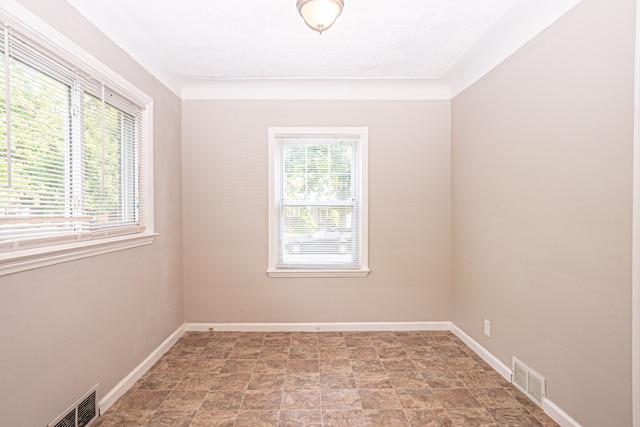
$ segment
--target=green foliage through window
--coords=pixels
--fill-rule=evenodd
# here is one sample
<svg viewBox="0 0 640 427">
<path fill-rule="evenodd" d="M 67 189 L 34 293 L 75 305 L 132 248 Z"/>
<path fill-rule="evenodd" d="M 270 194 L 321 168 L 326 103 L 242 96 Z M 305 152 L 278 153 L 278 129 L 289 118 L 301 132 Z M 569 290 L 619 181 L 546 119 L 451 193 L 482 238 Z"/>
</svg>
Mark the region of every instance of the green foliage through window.
<svg viewBox="0 0 640 427">
<path fill-rule="evenodd" d="M 140 225 L 139 151 L 141 109 L 87 76 L 78 75 L 78 71 L 40 51 L 24 40 L 5 31 L 0 37 L 0 137 L 0 240 L 24 236 L 69 232 L 91 232 L 115 227 Z M 3 39 L 8 37 L 10 50 L 5 52 Z"/>
</svg>

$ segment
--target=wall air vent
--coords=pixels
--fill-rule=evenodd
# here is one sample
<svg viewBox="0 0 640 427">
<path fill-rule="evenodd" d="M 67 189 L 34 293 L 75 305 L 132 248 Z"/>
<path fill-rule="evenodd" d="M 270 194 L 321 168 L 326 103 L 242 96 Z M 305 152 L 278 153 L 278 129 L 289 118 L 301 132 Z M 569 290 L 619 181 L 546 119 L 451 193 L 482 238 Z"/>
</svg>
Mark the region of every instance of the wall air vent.
<svg viewBox="0 0 640 427">
<path fill-rule="evenodd" d="M 98 384 L 74 403 L 61 415 L 46 426 L 48 427 L 85 427 L 90 425 L 98 416 Z"/>
<path fill-rule="evenodd" d="M 515 357 L 512 358 L 512 383 L 521 391 L 539 405 L 541 405 L 546 391 L 546 382 L 544 378 Z"/>
</svg>

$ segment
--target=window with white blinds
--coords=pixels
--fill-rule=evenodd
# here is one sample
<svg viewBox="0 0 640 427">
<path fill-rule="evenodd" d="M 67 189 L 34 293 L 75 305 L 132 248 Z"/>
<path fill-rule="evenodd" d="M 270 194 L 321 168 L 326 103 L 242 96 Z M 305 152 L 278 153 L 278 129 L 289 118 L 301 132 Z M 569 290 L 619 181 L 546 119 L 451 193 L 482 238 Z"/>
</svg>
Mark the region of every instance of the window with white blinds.
<svg viewBox="0 0 640 427">
<path fill-rule="evenodd" d="M 270 275 L 295 275 L 305 270 L 310 275 L 329 271 L 351 275 L 362 275 L 367 272 L 366 227 L 367 210 L 366 189 L 367 130 L 362 128 L 315 129 L 301 128 L 271 128 L 269 132 L 270 146 Z"/>
<path fill-rule="evenodd" d="M 66 61 L 12 28 L 4 27 L 0 33 L 0 252 L 4 252 L 143 232 L 145 228 L 144 154 L 146 105 L 121 93 L 91 70 L 83 69 Z"/>
</svg>

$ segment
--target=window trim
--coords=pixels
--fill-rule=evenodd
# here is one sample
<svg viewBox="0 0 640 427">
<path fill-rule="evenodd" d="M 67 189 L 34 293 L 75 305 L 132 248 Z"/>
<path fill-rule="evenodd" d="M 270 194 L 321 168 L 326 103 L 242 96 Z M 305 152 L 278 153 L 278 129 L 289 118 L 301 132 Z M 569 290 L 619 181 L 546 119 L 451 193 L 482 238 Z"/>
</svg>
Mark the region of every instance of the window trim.
<svg viewBox="0 0 640 427">
<path fill-rule="evenodd" d="M 269 202 L 268 211 L 268 261 L 267 276 L 275 278 L 291 277 L 298 278 L 329 277 L 366 277 L 370 272 L 368 264 L 368 127 L 268 127 L 268 198 Z M 360 246 L 361 263 L 360 268 L 342 269 L 338 268 L 314 269 L 278 268 L 276 258 L 277 240 L 276 235 L 277 229 L 276 224 L 278 220 L 275 185 L 276 179 L 276 155 L 277 137 L 285 135 L 326 135 L 334 134 L 339 135 L 350 134 L 359 135 L 360 154 L 361 160 L 360 192 L 361 200 L 359 224 L 360 230 Z"/>
<path fill-rule="evenodd" d="M 157 234 L 154 229 L 153 168 L 153 99 L 114 71 L 49 25 L 23 6 L 12 0 L 0 7 L 0 22 L 15 29 L 62 59 L 100 78 L 114 90 L 145 107 L 142 114 L 143 138 L 140 159 L 144 164 L 143 173 L 140 178 L 143 182 L 142 189 L 145 202 L 143 215 L 144 221 L 144 231 L 120 236 L 97 238 L 92 240 L 55 244 L 0 253 L 0 277 L 6 275 L 83 258 L 152 244 Z"/>
</svg>

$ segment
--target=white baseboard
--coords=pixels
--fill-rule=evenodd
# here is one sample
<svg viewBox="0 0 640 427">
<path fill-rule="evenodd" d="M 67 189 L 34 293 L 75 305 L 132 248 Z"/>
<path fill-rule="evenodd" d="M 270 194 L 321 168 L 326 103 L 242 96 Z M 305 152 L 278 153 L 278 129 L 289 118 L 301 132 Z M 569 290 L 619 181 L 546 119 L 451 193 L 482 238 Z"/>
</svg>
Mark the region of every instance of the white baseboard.
<svg viewBox="0 0 640 427">
<path fill-rule="evenodd" d="M 162 355 L 168 351 L 173 344 L 175 344 L 185 331 L 185 325 L 183 324 L 164 341 L 142 362 L 102 398 L 99 403 L 100 413 L 104 413 L 110 407 L 122 396 L 152 367 L 154 363 L 158 361 Z"/>
<path fill-rule="evenodd" d="M 207 331 L 212 329 L 216 331 L 262 332 L 306 332 L 351 331 L 413 331 L 420 330 L 445 331 L 450 330 L 450 322 L 355 322 L 323 323 L 188 323 L 184 326 L 186 331 Z"/>
<path fill-rule="evenodd" d="M 510 382 L 512 381 L 512 372 L 510 367 L 506 365 L 477 342 L 455 325 L 456 324 L 451 323 L 451 332 L 459 338 L 479 356 L 494 369 L 505 379 Z"/>
<path fill-rule="evenodd" d="M 459 338 L 477 354 L 503 377 L 510 382 L 512 381 L 512 372 L 510 367 L 506 365 L 476 341 L 464 332 L 454 324 L 450 322 L 451 328 L 451 332 Z M 562 427 L 581 427 L 581 425 L 570 416 L 551 401 L 545 398 L 542 403 L 542 408 L 544 412 Z"/>
<path fill-rule="evenodd" d="M 570 416 L 551 401 L 545 398 L 542 403 L 542 408 L 547 415 L 548 415 L 562 427 L 581 427 L 581 425 Z"/>
</svg>

